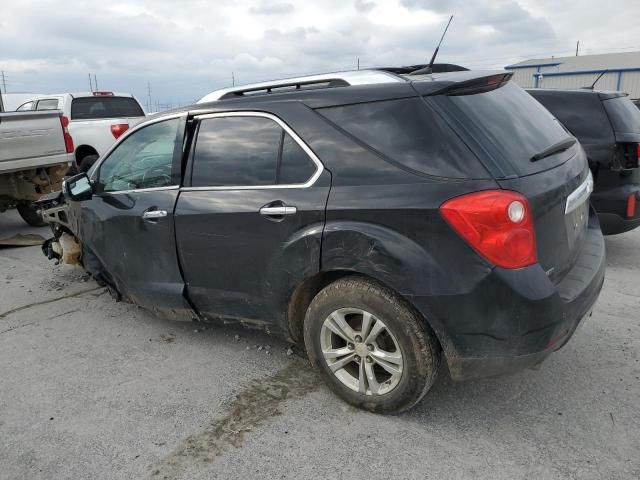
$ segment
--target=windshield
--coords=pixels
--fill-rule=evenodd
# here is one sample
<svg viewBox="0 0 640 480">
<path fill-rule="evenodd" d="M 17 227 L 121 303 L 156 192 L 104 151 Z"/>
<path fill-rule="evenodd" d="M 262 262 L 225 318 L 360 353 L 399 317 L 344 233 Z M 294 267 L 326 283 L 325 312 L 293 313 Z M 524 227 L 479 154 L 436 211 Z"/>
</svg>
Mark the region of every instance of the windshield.
<svg viewBox="0 0 640 480">
<path fill-rule="evenodd" d="M 533 162 L 530 160 L 556 145 L 572 137 L 553 116 L 539 103 L 512 81 L 501 87 L 484 93 L 453 96 L 439 96 L 436 101 L 442 103 L 448 114 L 452 114 L 463 124 L 464 130 L 473 136 L 473 140 L 480 143 L 482 148 L 489 154 L 499 171 L 494 173 L 499 176 L 514 175 L 527 175 L 559 166 L 575 154 L 575 147 L 564 149 Z"/>
<path fill-rule="evenodd" d="M 631 133 L 640 134 L 640 111 L 628 97 L 624 96 L 602 101 L 606 111 L 612 123 L 616 133 Z"/>
</svg>

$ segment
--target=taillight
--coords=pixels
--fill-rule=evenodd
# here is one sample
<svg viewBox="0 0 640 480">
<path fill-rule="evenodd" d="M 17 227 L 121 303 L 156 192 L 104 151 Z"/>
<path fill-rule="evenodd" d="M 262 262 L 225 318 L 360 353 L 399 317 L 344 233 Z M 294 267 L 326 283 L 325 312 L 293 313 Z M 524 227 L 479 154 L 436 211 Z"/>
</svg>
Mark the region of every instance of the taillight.
<svg viewBox="0 0 640 480">
<path fill-rule="evenodd" d="M 636 199 L 636 193 L 634 192 L 629 195 L 627 202 L 627 208 L 626 212 L 627 218 L 631 218 L 635 217 L 637 200 Z"/>
<path fill-rule="evenodd" d="M 111 126 L 111 132 L 115 139 L 118 139 L 127 129 L 128 131 L 129 125 L 127 124 L 114 124 L 112 125 Z"/>
<path fill-rule="evenodd" d="M 637 147 L 637 164 L 640 168 L 640 144 L 638 144 Z"/>
<path fill-rule="evenodd" d="M 68 131 L 69 119 L 65 116 L 60 116 L 60 120 L 63 132 L 64 139 L 66 151 L 66 153 L 74 153 L 74 145 L 72 137 Z"/>
<path fill-rule="evenodd" d="M 527 198 L 516 192 L 504 190 L 489 190 L 464 195 L 447 201 L 440 207 L 440 211 L 445 220 L 480 254 L 495 265 L 503 268 L 514 269 L 525 267 L 537 263 L 537 252 L 532 214 Z"/>
</svg>

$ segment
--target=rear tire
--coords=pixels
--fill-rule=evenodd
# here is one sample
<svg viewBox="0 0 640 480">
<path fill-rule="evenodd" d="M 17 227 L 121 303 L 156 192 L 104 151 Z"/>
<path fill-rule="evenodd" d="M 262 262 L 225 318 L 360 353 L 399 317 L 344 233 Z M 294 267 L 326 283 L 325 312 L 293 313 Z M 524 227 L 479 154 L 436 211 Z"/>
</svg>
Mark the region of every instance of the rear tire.
<svg viewBox="0 0 640 480">
<path fill-rule="evenodd" d="M 369 279 L 358 277 L 348 277 L 337 281 L 324 288 L 313 300 L 307 311 L 304 324 L 304 340 L 310 361 L 321 373 L 331 390 L 348 403 L 370 411 L 384 413 L 399 413 L 410 408 L 420 401 L 436 380 L 442 352 L 436 338 L 420 316 L 395 292 Z"/>
<path fill-rule="evenodd" d="M 32 203 L 22 203 L 17 205 L 18 212 L 24 221 L 29 225 L 35 227 L 45 226 L 46 222 L 42 218 Z"/>
<path fill-rule="evenodd" d="M 88 171 L 98 159 L 100 157 L 97 155 L 87 155 L 82 158 L 78 164 L 78 172 L 83 173 L 87 173 Z"/>
</svg>

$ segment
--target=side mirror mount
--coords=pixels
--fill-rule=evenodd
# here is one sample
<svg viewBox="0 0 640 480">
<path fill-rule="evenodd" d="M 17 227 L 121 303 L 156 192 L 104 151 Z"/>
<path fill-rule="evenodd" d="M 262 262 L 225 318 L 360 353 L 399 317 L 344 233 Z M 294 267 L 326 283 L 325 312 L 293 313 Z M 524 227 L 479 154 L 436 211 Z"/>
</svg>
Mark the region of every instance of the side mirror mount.
<svg viewBox="0 0 640 480">
<path fill-rule="evenodd" d="M 93 187 L 86 173 L 81 173 L 69 178 L 64 181 L 63 186 L 64 195 L 70 200 L 77 201 L 90 200 L 93 194 Z"/>
</svg>

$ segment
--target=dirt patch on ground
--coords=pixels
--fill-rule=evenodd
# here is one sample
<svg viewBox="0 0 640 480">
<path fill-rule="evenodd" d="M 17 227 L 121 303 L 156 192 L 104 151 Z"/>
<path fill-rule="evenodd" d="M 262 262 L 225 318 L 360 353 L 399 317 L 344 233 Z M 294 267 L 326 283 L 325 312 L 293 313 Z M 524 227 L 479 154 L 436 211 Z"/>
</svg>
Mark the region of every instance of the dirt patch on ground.
<svg viewBox="0 0 640 480">
<path fill-rule="evenodd" d="M 199 462 L 211 463 L 228 446 L 240 447 L 244 434 L 269 418 L 281 414 L 280 407 L 284 401 L 303 397 L 318 387 L 320 380 L 316 372 L 301 362 L 297 361 L 268 378 L 254 381 L 228 405 L 229 413 L 224 417 L 212 420 L 207 428 L 201 432 L 187 438 L 185 442 L 159 464 L 151 468 L 151 478 L 155 479 L 172 480 L 178 477 L 183 469 L 188 463 Z"/>
</svg>

